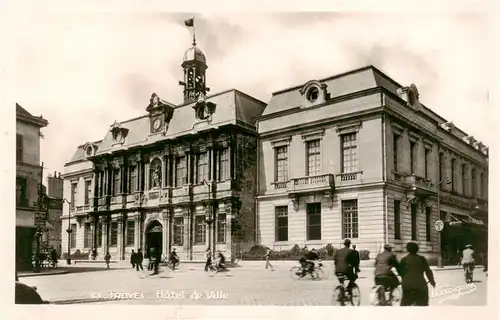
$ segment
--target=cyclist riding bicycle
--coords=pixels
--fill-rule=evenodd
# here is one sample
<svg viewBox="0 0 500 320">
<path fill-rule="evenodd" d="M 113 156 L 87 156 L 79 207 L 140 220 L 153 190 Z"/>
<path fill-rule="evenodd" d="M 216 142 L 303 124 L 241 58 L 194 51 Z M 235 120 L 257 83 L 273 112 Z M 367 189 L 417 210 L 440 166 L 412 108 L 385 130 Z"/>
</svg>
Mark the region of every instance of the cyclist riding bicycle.
<svg viewBox="0 0 500 320">
<path fill-rule="evenodd" d="M 170 254 L 169 259 L 169 260 L 172 264 L 175 269 L 176 264 L 179 262 L 179 259 L 177 255 L 176 250 L 174 247 Z"/>
<path fill-rule="evenodd" d="M 473 272 L 475 264 L 475 257 L 474 259 L 475 253 L 473 249 L 472 250 L 472 245 L 469 244 L 465 246 L 465 248 L 462 253 L 462 258 L 461 263 L 465 271 L 468 268 L 470 268 L 470 271 Z"/>
<path fill-rule="evenodd" d="M 224 270 L 226 269 L 225 262 L 225 258 L 221 251 L 219 251 L 218 250 L 216 260 L 217 258 L 216 264 L 216 268 L 219 269 Z"/>
<path fill-rule="evenodd" d="M 392 300 L 392 292 L 399 284 L 399 280 L 395 274 L 393 273 L 392 268 L 396 269 L 399 274 L 400 270 L 400 267 L 395 254 L 391 252 L 393 248 L 387 243 L 384 247 L 384 251 L 378 254 L 376 258 L 375 265 L 375 285 L 381 285 L 385 289 L 389 289 L 389 299 Z"/>
<path fill-rule="evenodd" d="M 301 277 L 304 277 L 307 273 L 311 273 L 314 271 L 315 265 L 315 261 L 319 260 L 319 256 L 314 248 L 313 250 L 307 252 L 299 261 L 302 267 L 302 272 Z"/>
<path fill-rule="evenodd" d="M 358 275 L 353 271 L 357 268 L 359 268 L 356 255 L 354 251 L 350 248 L 351 242 L 349 239 L 344 239 L 344 248 L 337 250 L 334 256 L 335 266 L 335 273 L 340 283 L 340 278 L 346 277 L 350 281 L 347 288 L 350 295 L 351 294 L 351 290 L 354 283 Z M 339 297 L 340 300 L 344 297 Z"/>
</svg>

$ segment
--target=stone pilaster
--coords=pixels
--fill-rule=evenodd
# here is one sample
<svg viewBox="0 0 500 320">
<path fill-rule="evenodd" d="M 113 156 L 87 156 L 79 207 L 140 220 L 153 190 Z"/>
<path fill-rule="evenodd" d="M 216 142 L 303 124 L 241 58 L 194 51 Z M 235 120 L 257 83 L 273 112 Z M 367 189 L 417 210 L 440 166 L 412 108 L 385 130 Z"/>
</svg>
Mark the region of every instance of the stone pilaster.
<svg viewBox="0 0 500 320">
<path fill-rule="evenodd" d="M 124 260 L 124 253 L 123 255 L 124 249 L 124 226 L 126 222 L 125 222 L 123 217 L 120 215 L 117 219 L 118 226 L 117 235 L 117 246 L 118 256 L 119 260 Z"/>
<path fill-rule="evenodd" d="M 161 220 L 162 226 L 162 231 L 163 229 L 162 236 L 162 256 L 164 257 L 168 257 L 168 253 L 170 249 L 169 246 L 168 242 L 168 238 L 169 234 L 168 235 L 169 225 L 168 216 L 169 216 L 168 212 L 163 212 L 162 221 Z"/>
</svg>

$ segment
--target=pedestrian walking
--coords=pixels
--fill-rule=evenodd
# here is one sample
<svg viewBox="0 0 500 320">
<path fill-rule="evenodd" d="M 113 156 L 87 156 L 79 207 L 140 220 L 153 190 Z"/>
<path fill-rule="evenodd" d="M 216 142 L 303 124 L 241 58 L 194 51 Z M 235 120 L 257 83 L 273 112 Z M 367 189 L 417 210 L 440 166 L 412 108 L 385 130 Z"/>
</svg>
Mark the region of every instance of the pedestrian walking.
<svg viewBox="0 0 500 320">
<path fill-rule="evenodd" d="M 206 261 L 206 262 L 204 270 L 207 271 L 208 271 L 208 267 L 212 264 L 212 257 L 211 253 L 210 248 L 207 248 L 205 253 Z"/>
<path fill-rule="evenodd" d="M 57 253 L 55 249 L 52 249 L 51 252 L 51 259 L 53 267 L 57 267 L 58 261 L 58 257 Z"/>
<path fill-rule="evenodd" d="M 352 248 L 354 252 L 354 254 L 356 258 L 355 272 L 358 273 L 360 272 L 359 263 L 360 265 L 360 255 L 359 251 L 356 250 L 356 245 L 352 245 Z"/>
<path fill-rule="evenodd" d="M 108 251 L 105 256 L 106 268 L 106 269 L 110 269 L 110 262 L 111 256 Z"/>
<path fill-rule="evenodd" d="M 159 266 L 161 259 L 161 252 L 160 250 L 156 248 L 154 251 L 154 255 L 153 272 L 152 276 L 153 275 L 159 274 Z"/>
<path fill-rule="evenodd" d="M 97 251 L 95 247 L 92 252 L 92 260 L 96 260 L 97 255 Z"/>
<path fill-rule="evenodd" d="M 402 287 L 403 293 L 401 302 L 401 306 L 429 306 L 429 293 L 426 279 L 424 277 L 424 273 L 430 283 L 434 288 L 436 284 L 433 275 L 433 274 L 425 257 L 417 254 L 419 248 L 417 243 L 409 242 L 406 247 L 409 254 L 401 260 L 400 266 L 402 281 Z"/>
<path fill-rule="evenodd" d="M 268 247 L 266 250 L 265 257 L 266 262 L 265 267 L 265 269 L 271 268 L 271 271 L 274 271 L 274 268 L 270 262 L 270 257 L 271 251 Z"/>
<path fill-rule="evenodd" d="M 148 259 L 148 271 L 152 271 L 153 270 L 154 254 L 154 248 L 149 248 Z"/>
<path fill-rule="evenodd" d="M 139 267 L 143 272 L 143 261 L 144 257 L 142 252 L 141 249 L 138 249 L 138 252 L 136 254 L 136 259 L 135 263 L 136 267 L 136 270 L 139 271 Z"/>
<path fill-rule="evenodd" d="M 136 260 L 137 256 L 136 258 L 136 254 L 134 250 L 133 249 L 131 255 L 130 259 L 130 262 L 132 266 L 132 270 L 133 269 L 135 268 Z"/>
</svg>

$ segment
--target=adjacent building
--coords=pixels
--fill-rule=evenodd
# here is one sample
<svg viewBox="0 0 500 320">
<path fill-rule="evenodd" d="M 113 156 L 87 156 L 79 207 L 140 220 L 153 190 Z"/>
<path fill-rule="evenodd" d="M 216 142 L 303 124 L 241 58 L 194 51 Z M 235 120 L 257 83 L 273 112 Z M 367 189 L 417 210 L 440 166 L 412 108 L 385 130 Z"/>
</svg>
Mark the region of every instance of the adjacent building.
<svg viewBox="0 0 500 320">
<path fill-rule="evenodd" d="M 88 252 L 95 247 L 101 259 L 107 251 L 116 260 L 128 259 L 132 250 L 141 249 L 145 252 L 160 251 L 164 257 L 174 247 L 182 260 L 202 260 L 206 249 L 223 251 L 227 257 L 250 248 L 255 242 L 255 203 L 257 167 L 257 141 L 256 120 L 264 110 L 267 104 L 237 90 L 231 90 L 207 96 L 206 77 L 207 64 L 204 53 L 194 44 L 185 53 L 182 65 L 184 79 L 180 83 L 184 91 L 184 103 L 176 105 L 162 99 L 153 93 L 145 109 L 146 115 L 133 119 L 118 121 L 111 125 L 101 141 L 87 143 L 79 147 L 70 162 L 65 165 L 64 180 L 64 194 L 68 200 L 64 207 L 62 222 L 63 227 L 62 238 L 62 250 L 66 253 L 69 239 L 71 252 Z"/>
<path fill-rule="evenodd" d="M 43 229 L 43 233 L 41 237 L 41 246 L 42 250 L 48 251 L 55 249 L 59 256 L 61 255 L 61 236 L 62 232 L 61 225 L 61 220 L 63 204 L 62 200 L 63 198 L 63 183 L 64 181 L 60 173 L 55 172 L 52 174 L 48 174 L 47 181 L 47 186 L 45 189 L 44 194 L 54 201 L 48 201 L 46 211 L 47 212 L 45 226 Z"/>
<path fill-rule="evenodd" d="M 39 208 L 38 201 L 41 193 L 42 177 L 42 167 L 40 164 L 40 146 L 41 128 L 48 126 L 48 121 L 41 116 L 34 116 L 18 104 L 16 104 L 16 267 L 20 270 L 30 270 L 32 267 L 32 257 L 35 247 L 35 231 L 36 233 L 35 219 L 36 213 Z"/>
<path fill-rule="evenodd" d="M 265 112 L 258 120 L 259 154 L 257 209 L 257 242 L 277 250 L 288 249 L 295 245 L 311 247 L 322 247 L 329 244 L 339 248 L 344 238 L 350 238 L 361 249 L 370 250 L 372 259 L 386 242 L 392 244 L 397 252 L 402 252 L 406 243 L 411 240 L 418 242 L 423 254 L 437 260 L 440 250 L 445 261 L 451 262 L 466 243 L 471 243 L 477 248 L 486 249 L 486 235 L 488 188 L 488 148 L 423 105 L 415 85 L 402 86 L 374 67 L 370 66 L 320 80 L 312 80 L 298 86 L 273 93 Z M 435 227 L 436 220 L 444 220 L 444 228 L 440 234 Z"/>
</svg>

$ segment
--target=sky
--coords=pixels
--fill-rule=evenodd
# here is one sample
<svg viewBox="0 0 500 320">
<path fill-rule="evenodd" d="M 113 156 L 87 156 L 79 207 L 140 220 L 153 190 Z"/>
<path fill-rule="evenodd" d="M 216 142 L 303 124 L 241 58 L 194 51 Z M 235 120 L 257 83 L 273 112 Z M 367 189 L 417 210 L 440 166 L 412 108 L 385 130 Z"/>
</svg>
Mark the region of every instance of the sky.
<svg viewBox="0 0 500 320">
<path fill-rule="evenodd" d="M 440 12 L 358 12 L 231 13 L 93 12 L 55 12 L 25 13 L 13 32 L 11 47 L 13 55 L 15 97 L 18 103 L 34 115 L 43 115 L 50 123 L 44 130 L 40 156 L 48 172 L 63 171 L 64 164 L 70 160 L 78 145 L 102 139 L 115 120 L 122 121 L 146 114 L 145 110 L 153 91 L 169 102 L 181 103 L 183 89 L 177 84 L 182 78 L 182 55 L 191 44 L 191 29 L 184 26 L 183 21 L 195 15 L 197 45 L 206 53 L 208 67 L 207 82 L 213 93 L 235 88 L 264 101 L 269 101 L 272 92 L 372 64 L 403 85 L 416 84 L 423 104 L 488 146 L 495 141 L 491 133 L 496 126 L 488 96 L 492 89 L 491 72 L 491 29 L 488 16 L 480 11 L 448 13 Z"/>
</svg>

